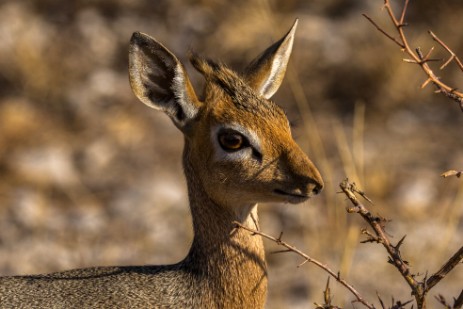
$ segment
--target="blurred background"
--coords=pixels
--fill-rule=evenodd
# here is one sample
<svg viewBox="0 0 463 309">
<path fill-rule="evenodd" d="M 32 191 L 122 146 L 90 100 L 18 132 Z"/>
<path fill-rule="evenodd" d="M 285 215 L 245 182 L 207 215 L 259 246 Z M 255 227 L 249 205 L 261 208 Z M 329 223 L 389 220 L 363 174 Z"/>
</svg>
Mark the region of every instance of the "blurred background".
<svg viewBox="0 0 463 309">
<path fill-rule="evenodd" d="M 174 263 L 186 255 L 192 236 L 186 189 L 181 166 L 182 136 L 166 116 L 139 103 L 129 88 L 127 69 L 128 42 L 133 31 L 144 31 L 160 40 L 185 63 L 190 48 L 239 70 L 273 42 L 285 34 L 296 18 L 300 18 L 293 52 L 286 78 L 274 100 L 286 110 L 292 123 L 295 138 L 322 172 L 327 186 L 320 196 L 302 205 L 263 204 L 260 208 L 261 230 L 275 236 L 284 230 L 284 240 L 338 271 L 371 302 L 375 301 L 377 290 L 388 303 L 391 298 L 411 300 L 408 286 L 387 261 L 387 255 L 380 245 L 359 243 L 363 238 L 359 230 L 366 225 L 360 218 L 345 213 L 346 197 L 337 193 L 339 184 L 346 176 L 356 182 L 374 202 L 370 210 L 392 220 L 386 228 L 395 243 L 406 234 L 403 254 L 415 273 L 435 272 L 463 243 L 463 182 L 456 178 L 443 179 L 438 175 L 449 169 L 463 169 L 463 115 L 456 103 L 434 93 L 431 86 L 421 90 L 425 77 L 418 67 L 403 62 L 404 54 L 367 22 L 360 13 L 366 13 L 387 29 L 392 29 L 381 0 L 344 1 L 340 0 L 239 0 L 232 2 L 221 0 L 74 0 L 1 0 L 0 5 L 0 275 L 43 273 L 88 266 Z M 292 254 L 271 254 L 277 247 L 266 241 L 270 271 L 268 308 L 312 308 L 315 301 L 321 303 L 327 274 L 309 264 L 296 268 L 302 259 Z M 406 31 L 413 47 L 419 46 L 425 51 L 435 44 L 426 32 L 431 29 L 463 58 L 463 3 L 459 0 L 438 1 L 422 0 L 410 2 Z M 449 300 L 458 295 L 463 286 L 463 271 L 460 265 L 430 295 L 431 308 L 438 306 L 431 296 L 441 293 Z M 463 86 L 463 73 L 452 64 L 437 74 L 452 86 Z M 332 281 L 334 303 L 349 308 L 352 296 Z M 195 88 L 200 91 L 202 79 L 186 64 Z M 435 58 L 448 57 L 436 46 Z"/>
</svg>

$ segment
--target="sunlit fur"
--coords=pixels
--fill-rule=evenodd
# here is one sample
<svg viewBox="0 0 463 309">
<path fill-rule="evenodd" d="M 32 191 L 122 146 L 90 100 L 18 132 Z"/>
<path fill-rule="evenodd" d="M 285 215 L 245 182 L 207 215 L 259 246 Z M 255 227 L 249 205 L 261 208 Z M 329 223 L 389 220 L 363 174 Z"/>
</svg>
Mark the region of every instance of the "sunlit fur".
<svg viewBox="0 0 463 309">
<path fill-rule="evenodd" d="M 205 78 L 205 87 L 202 96 L 196 96 L 183 66 L 169 50 L 148 35 L 135 33 L 131 40 L 129 55 L 129 68 L 130 82 L 134 93 L 143 103 L 167 114 L 184 135 L 183 163 L 193 221 L 194 237 L 189 253 L 177 264 L 156 266 L 96 267 L 43 275 L 0 278 L 0 306 L 4 308 L 230 308 L 249 309 L 264 308 L 267 290 L 267 268 L 264 249 L 261 237 L 235 227 L 234 220 L 250 228 L 258 228 L 257 202 L 280 202 L 299 203 L 320 192 L 323 186 L 323 181 L 317 169 L 294 141 L 284 111 L 269 99 L 280 85 L 288 62 L 296 27 L 296 23 L 288 34 L 267 49 L 240 75 L 221 64 L 191 54 L 191 63 Z M 248 143 L 236 150 L 224 149 L 218 141 L 218 135 L 221 129 L 233 130 L 242 136 Z"/>
</svg>

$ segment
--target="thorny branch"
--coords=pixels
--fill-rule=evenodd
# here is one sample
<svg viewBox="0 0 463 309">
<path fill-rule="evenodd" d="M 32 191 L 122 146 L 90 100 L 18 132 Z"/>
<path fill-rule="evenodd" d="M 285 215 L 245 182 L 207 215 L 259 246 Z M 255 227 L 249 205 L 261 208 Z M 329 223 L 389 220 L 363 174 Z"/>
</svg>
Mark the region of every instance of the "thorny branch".
<svg viewBox="0 0 463 309">
<path fill-rule="evenodd" d="M 304 261 L 297 266 L 299 267 L 308 262 L 313 264 L 317 266 L 325 271 L 334 278 L 342 285 L 350 291 L 355 297 L 357 302 L 361 303 L 366 307 L 370 309 L 376 309 L 373 305 L 367 302 L 354 287 L 341 278 L 340 272 L 335 272 L 328 267 L 328 266 L 309 256 L 295 247 L 287 243 L 282 240 L 282 232 L 278 238 L 277 238 L 262 232 L 245 226 L 240 223 L 235 221 L 234 223 L 236 228 L 240 228 L 246 230 L 250 232 L 254 235 L 259 235 L 274 242 L 283 247 L 287 249 L 280 252 L 293 252 L 304 258 Z"/>
<path fill-rule="evenodd" d="M 463 261 L 463 246 L 434 274 L 427 278 L 425 277 L 421 282 L 416 279 L 417 275 L 411 272 L 407 261 L 403 260 L 400 248 L 403 243 L 405 236 L 395 245 L 392 244 L 384 229 L 387 220 L 381 217 L 375 216 L 358 200 L 355 194 L 365 195 L 365 193 L 359 190 L 354 183 L 350 183 L 346 178 L 340 185 L 341 189 L 354 206 L 348 206 L 346 210 L 350 213 L 359 213 L 374 231 L 374 235 L 365 229 L 361 232 L 368 236 L 367 242 L 376 242 L 382 244 L 389 254 L 389 263 L 395 266 L 410 287 L 415 298 L 418 308 L 426 308 L 426 302 L 425 298 L 427 293 L 437 284 L 454 268 Z"/>
<path fill-rule="evenodd" d="M 428 278 L 426 277 L 421 281 L 417 281 L 418 274 L 413 274 L 411 271 L 407 261 L 403 259 L 400 249 L 405 240 L 405 236 L 400 239 L 395 246 L 392 244 L 385 230 L 385 225 L 388 219 L 378 216 L 374 216 L 358 199 L 356 194 L 361 196 L 371 204 L 372 202 L 363 191 L 359 190 L 354 183 L 350 183 L 346 178 L 340 185 L 341 190 L 347 197 L 353 205 L 346 208 L 348 213 L 358 213 L 370 226 L 373 229 L 374 233 L 369 232 L 366 228 L 362 230 L 362 234 L 366 235 L 368 239 L 362 242 L 374 242 L 382 244 L 389 254 L 389 263 L 395 266 L 410 287 L 414 296 L 418 309 L 422 309 L 426 308 L 426 296 L 429 291 L 442 280 L 445 276 L 459 264 L 463 262 L 463 246 L 435 273 Z M 339 272 L 335 272 L 329 268 L 326 264 L 322 263 L 282 240 L 283 232 L 277 238 L 269 235 L 257 229 L 253 229 L 243 225 L 237 221 L 233 222 L 236 229 L 243 229 L 255 235 L 259 235 L 274 242 L 286 249 L 277 251 L 281 253 L 288 252 L 293 252 L 304 258 L 304 261 L 297 266 L 299 267 L 308 262 L 317 266 L 325 271 L 353 294 L 358 302 L 370 309 L 375 309 L 374 305 L 366 301 L 357 290 L 343 279 Z M 463 304 L 463 289 L 460 295 L 454 301 L 453 307 L 447 304 L 443 296 L 437 297 L 437 300 L 447 308 L 461 309 Z M 329 280 L 324 293 L 325 304 L 321 305 L 315 304 L 320 308 L 338 308 L 331 304 Z M 409 301 L 404 303 L 395 300 L 390 308 L 397 309 L 403 308 L 411 302 Z M 386 308 L 379 295 L 377 295 L 383 309 Z"/>
<path fill-rule="evenodd" d="M 430 83 L 434 84 L 437 89 L 436 92 L 442 94 L 458 103 L 463 112 L 463 93 L 441 81 L 441 79 L 433 72 L 428 63 L 434 61 L 440 61 L 440 59 L 434 59 L 430 57 L 434 49 L 432 47 L 425 56 L 420 49 L 416 47 L 415 51 L 411 48 L 403 28 L 408 25 L 405 21 L 406 11 L 408 6 L 409 0 L 405 0 L 405 2 L 399 19 L 397 19 L 396 15 L 391 6 L 390 0 L 384 0 L 384 6 L 400 38 L 397 38 L 387 32 L 382 28 L 371 18 L 365 14 L 362 15 L 379 30 L 384 35 L 400 47 L 411 59 L 404 59 L 405 62 L 411 63 L 419 65 L 428 77 L 426 81 L 422 85 L 422 89 Z M 450 62 L 455 62 L 463 72 L 463 64 L 453 51 L 440 39 L 431 31 L 428 31 L 434 41 L 435 41 L 450 54 L 450 56 L 439 69 L 444 69 Z"/>
<path fill-rule="evenodd" d="M 364 205 L 360 203 L 355 194 L 359 191 L 356 187 L 354 183 L 349 183 L 347 179 L 340 184 L 340 189 L 344 192 L 353 205 L 346 208 L 348 213 L 359 213 L 365 221 L 371 226 L 375 233 L 375 240 L 383 245 L 389 254 L 389 263 L 395 266 L 415 293 L 416 295 L 423 294 L 423 286 L 416 280 L 414 275 L 411 272 L 408 263 L 402 259 L 400 251 L 400 243 L 396 246 L 392 245 L 384 229 L 386 221 L 384 218 L 373 216 L 369 210 Z"/>
</svg>

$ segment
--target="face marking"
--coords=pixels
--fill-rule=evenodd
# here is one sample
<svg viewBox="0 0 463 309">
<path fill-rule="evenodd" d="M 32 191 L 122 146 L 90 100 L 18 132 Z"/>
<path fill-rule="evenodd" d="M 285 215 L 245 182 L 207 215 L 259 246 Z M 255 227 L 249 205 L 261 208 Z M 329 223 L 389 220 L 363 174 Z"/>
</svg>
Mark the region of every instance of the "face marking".
<svg viewBox="0 0 463 309">
<path fill-rule="evenodd" d="M 262 154 L 261 145 L 260 140 L 255 132 L 236 123 L 230 123 L 232 124 L 221 125 L 217 125 L 211 129 L 211 139 L 214 149 L 214 158 L 218 161 L 222 160 L 229 161 L 240 161 L 249 159 L 253 157 L 261 158 Z M 228 151 L 224 150 L 220 144 L 219 139 L 219 134 L 224 131 L 234 131 L 239 134 L 242 135 L 249 145 L 235 151 Z"/>
</svg>

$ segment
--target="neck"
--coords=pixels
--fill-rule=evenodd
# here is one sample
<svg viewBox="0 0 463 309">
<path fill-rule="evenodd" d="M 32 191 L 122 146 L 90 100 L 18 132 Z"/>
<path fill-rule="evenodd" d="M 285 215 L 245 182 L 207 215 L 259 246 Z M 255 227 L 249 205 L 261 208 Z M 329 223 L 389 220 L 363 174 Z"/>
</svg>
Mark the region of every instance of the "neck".
<svg viewBox="0 0 463 309">
<path fill-rule="evenodd" d="M 188 186 L 191 212 L 193 217 L 194 239 L 189 253 L 183 263 L 194 273 L 198 274 L 207 286 L 205 288 L 210 292 L 210 296 L 219 307 L 226 308 L 264 308 L 267 288 L 267 278 L 265 254 L 261 237 L 257 235 L 253 235 L 247 231 L 235 228 L 233 222 L 237 221 L 251 228 L 257 228 L 257 205 L 236 205 L 241 211 L 236 211 L 216 203 L 208 196 L 190 164 L 188 155 L 186 150 L 184 156 L 184 165 Z"/>
</svg>

